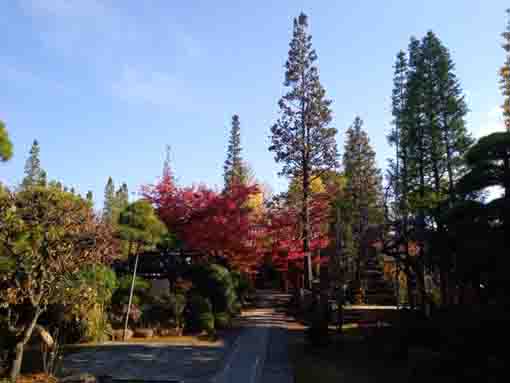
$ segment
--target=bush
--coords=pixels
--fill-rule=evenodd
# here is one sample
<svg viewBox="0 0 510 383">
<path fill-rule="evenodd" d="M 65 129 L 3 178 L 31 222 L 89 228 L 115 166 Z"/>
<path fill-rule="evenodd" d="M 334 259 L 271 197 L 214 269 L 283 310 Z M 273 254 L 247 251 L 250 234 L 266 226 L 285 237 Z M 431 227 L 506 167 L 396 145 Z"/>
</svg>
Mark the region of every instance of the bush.
<svg viewBox="0 0 510 383">
<path fill-rule="evenodd" d="M 112 296 L 111 301 L 113 305 L 127 304 L 129 300 L 129 296 L 132 282 L 132 275 L 125 275 L 120 277 L 118 281 L 118 286 Z M 149 300 L 149 295 L 150 283 L 144 279 L 137 276 L 135 279 L 134 291 L 133 294 L 133 300 L 136 304 L 140 304 Z"/>
<path fill-rule="evenodd" d="M 183 315 L 186 303 L 186 297 L 182 294 L 168 294 L 155 298 L 153 303 L 150 305 L 148 309 L 144 310 L 143 314 L 142 323 L 149 325 L 153 325 L 160 324 L 167 325 L 172 322 L 177 327 L 183 327 L 184 320 Z"/>
<path fill-rule="evenodd" d="M 183 294 L 171 294 L 169 297 L 169 303 L 172 314 L 175 321 L 176 327 L 180 328 L 184 326 L 184 310 L 186 306 L 186 296 Z"/>
<path fill-rule="evenodd" d="M 92 287 L 96 290 L 98 303 L 105 304 L 109 303 L 115 290 L 119 289 L 119 281 L 115 273 L 112 269 L 104 265 L 99 264 L 90 266 L 88 266 L 78 273 L 78 279 L 83 282 Z"/>
<path fill-rule="evenodd" d="M 226 312 L 220 312 L 222 313 L 217 313 L 215 314 L 214 323 L 216 329 L 226 329 L 231 327 L 231 316 Z"/>
<path fill-rule="evenodd" d="M 232 271 L 231 275 L 236 293 L 241 304 L 244 304 L 247 297 L 254 292 L 254 288 L 252 285 L 251 281 L 247 275 L 243 273 L 236 271 Z"/>
<path fill-rule="evenodd" d="M 211 264 L 209 265 L 197 265 L 192 268 L 191 273 L 191 279 L 199 294 L 209 299 L 212 305 L 214 312 L 223 312 L 234 313 L 234 304 L 238 301 L 233 280 L 230 271 L 222 266 L 215 264 Z"/>
<path fill-rule="evenodd" d="M 186 329 L 189 331 L 196 331 L 207 330 L 212 327 L 214 330 L 214 317 L 212 314 L 212 305 L 209 299 L 203 297 L 197 293 L 197 291 L 190 290 L 185 311 L 185 319 Z"/>
<path fill-rule="evenodd" d="M 125 323 L 125 319 L 128 308 L 128 304 L 119 305 L 113 306 L 110 315 L 110 320 L 113 325 L 117 328 L 123 328 Z M 140 306 L 136 304 L 132 303 L 130 310 L 129 319 L 129 323 L 131 326 L 139 323 L 142 317 L 142 311 Z"/>
<path fill-rule="evenodd" d="M 215 320 L 214 315 L 210 312 L 205 312 L 199 315 L 199 326 L 201 330 L 205 330 L 206 331 L 208 335 L 214 335 L 215 331 Z"/>
</svg>

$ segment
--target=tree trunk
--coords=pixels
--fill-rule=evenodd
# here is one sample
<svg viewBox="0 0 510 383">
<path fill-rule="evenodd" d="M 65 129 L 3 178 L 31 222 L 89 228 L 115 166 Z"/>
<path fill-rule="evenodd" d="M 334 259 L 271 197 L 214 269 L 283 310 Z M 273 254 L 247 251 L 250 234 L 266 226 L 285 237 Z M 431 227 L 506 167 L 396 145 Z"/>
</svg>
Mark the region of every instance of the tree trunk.
<svg viewBox="0 0 510 383">
<path fill-rule="evenodd" d="M 304 257 L 305 283 L 305 287 L 311 290 L 312 288 L 312 265 L 309 244 L 310 237 L 309 216 L 309 211 L 308 207 L 309 201 L 309 179 L 308 164 L 304 164 L 303 179 L 303 201 L 302 208 L 303 230 L 303 249 Z"/>
<path fill-rule="evenodd" d="M 26 329 L 24 333 L 23 338 L 16 344 L 15 349 L 15 358 L 13 361 L 11 366 L 10 377 L 11 382 L 15 383 L 20 373 L 22 365 L 23 357 L 24 347 L 30 339 L 37 323 L 37 321 L 43 310 L 38 307 L 30 324 Z"/>
<path fill-rule="evenodd" d="M 135 260 L 133 275 L 130 292 L 127 311 L 125 321 L 125 325 L 123 335 L 123 339 L 126 340 L 126 336 L 128 325 L 129 317 L 132 301 L 134 290 L 136 275 L 137 268 L 139 256 L 137 253 Z"/>
<path fill-rule="evenodd" d="M 406 283 L 406 290 L 407 294 L 408 306 L 414 310 L 415 304 L 413 296 L 413 291 L 411 286 L 412 282 L 412 277 L 410 268 L 408 264 L 406 263 L 405 267 Z"/>
</svg>

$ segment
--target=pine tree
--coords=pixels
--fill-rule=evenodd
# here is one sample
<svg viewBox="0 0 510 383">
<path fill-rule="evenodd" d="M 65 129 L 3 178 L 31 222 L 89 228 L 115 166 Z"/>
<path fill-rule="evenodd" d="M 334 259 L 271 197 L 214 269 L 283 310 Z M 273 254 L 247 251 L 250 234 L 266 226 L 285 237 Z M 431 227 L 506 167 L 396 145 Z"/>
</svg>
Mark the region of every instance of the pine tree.
<svg viewBox="0 0 510 383">
<path fill-rule="evenodd" d="M 375 152 L 370 144 L 367 133 L 363 129 L 363 122 L 360 117 L 356 117 L 352 125 L 347 129 L 346 134 L 347 135 L 343 158 L 344 173 L 347 181 L 345 198 L 348 202 L 350 212 L 349 217 L 352 232 L 355 242 L 358 246 L 358 252 L 362 250 L 359 246 L 363 234 L 369 224 L 381 223 L 382 217 L 382 182 L 381 171 L 377 168 L 376 163 Z"/>
<path fill-rule="evenodd" d="M 93 192 L 89 190 L 86 195 L 87 202 L 88 200 L 89 202 L 93 203 Z"/>
<path fill-rule="evenodd" d="M 279 100 L 280 116 L 271 129 L 271 145 L 268 149 L 275 153 L 275 161 L 283 164 L 281 175 L 302 179 L 303 202 L 301 216 L 302 228 L 303 250 L 305 256 L 307 285 L 311 284 L 311 261 L 309 251 L 309 243 L 311 238 L 309 209 L 310 185 L 313 177 L 320 177 L 322 172 L 337 167 L 337 159 L 338 155 L 335 138 L 337 130 L 328 126 L 332 118 L 330 109 L 331 101 L 327 99 L 325 90 L 320 83 L 318 69 L 314 64 L 317 59 L 316 53 L 312 46 L 312 38 L 308 31 L 308 20 L 306 15 L 302 13 L 294 20 L 292 37 L 286 67 L 284 86 L 290 90 Z"/>
<path fill-rule="evenodd" d="M 104 198 L 103 217 L 108 223 L 113 223 L 114 208 L 115 202 L 115 188 L 114 183 L 112 177 L 109 177 L 105 188 Z"/>
<path fill-rule="evenodd" d="M 409 148 L 406 143 L 407 131 L 405 124 L 404 114 L 406 99 L 406 85 L 408 66 L 406 55 L 404 51 L 400 51 L 397 55 L 394 74 L 392 97 L 392 101 L 393 129 L 388 137 L 388 141 L 390 145 L 395 147 L 395 159 L 389 163 L 389 176 L 390 182 L 393 192 L 393 204 L 391 212 L 397 220 L 401 220 L 403 225 L 406 226 L 407 218 L 408 166 L 408 154 Z"/>
<path fill-rule="evenodd" d="M 45 171 L 41 168 L 40 159 L 40 147 L 38 141 L 34 140 L 31 148 L 29 154 L 28 158 L 25 165 L 25 176 L 22 182 L 22 187 L 25 188 L 32 186 L 45 184 L 47 176 Z"/>
<path fill-rule="evenodd" d="M 165 178 L 169 177 L 170 180 L 174 183 L 175 183 L 175 179 L 171 169 L 171 149 L 170 145 L 166 145 L 165 150 L 165 158 L 163 166 L 163 178 Z"/>
<path fill-rule="evenodd" d="M 128 188 L 126 183 L 123 183 L 116 192 L 115 195 L 115 202 L 114 204 L 116 209 L 120 210 L 119 211 L 124 209 L 129 203 L 129 195 Z"/>
<path fill-rule="evenodd" d="M 460 84 L 454 72 L 455 68 L 447 49 L 433 32 L 428 32 L 421 42 L 415 39 L 411 40 L 409 51 L 409 69 L 407 78 L 405 107 L 401 115 L 406 127 L 406 146 L 409 150 L 409 181 L 415 195 L 415 208 L 421 211 L 436 206 L 438 201 L 455 201 L 454 184 L 466 170 L 463 158 L 473 141 L 466 128 L 464 119 L 468 111 Z"/>
<path fill-rule="evenodd" d="M 457 199 L 455 184 L 466 171 L 464 159 L 466 153 L 473 141 L 465 126 L 465 116 L 468 111 L 460 84 L 455 74 L 455 68 L 448 50 L 433 32 L 428 32 L 421 41 L 412 37 L 409 46 L 409 56 L 405 79 L 403 75 L 404 58 L 401 52 L 398 56 L 394 81 L 393 106 L 394 124 L 395 128 L 390 138 L 390 142 L 395 145 L 397 151 L 392 173 L 398 178 L 397 196 L 399 209 L 405 208 L 403 213 L 404 232 L 409 233 L 411 228 L 407 226 L 409 216 L 413 216 L 414 239 L 419 246 L 420 258 L 425 263 L 416 266 L 416 272 L 420 274 L 417 281 L 423 297 L 423 270 L 418 269 L 423 266 L 433 271 L 437 264 L 441 270 L 442 296 L 443 303 L 447 301 L 447 280 L 453 265 L 452 256 L 446 241 L 447 231 L 442 218 L 445 207 L 451 206 Z M 434 251 L 425 251 L 425 241 L 430 249 L 434 246 Z M 434 242 L 430 243 L 430 238 L 434 238 Z"/>
<path fill-rule="evenodd" d="M 502 91 L 505 98 L 503 106 L 503 115 L 505 120 L 505 124 L 508 132 L 510 132 L 510 9 L 507 9 L 508 19 L 506 29 L 502 34 L 504 41 L 502 46 L 506 53 L 506 58 L 505 62 L 500 71 L 501 80 L 500 81 Z"/>
<path fill-rule="evenodd" d="M 227 151 L 227 158 L 224 165 L 224 183 L 225 191 L 229 189 L 235 184 L 244 183 L 246 180 L 246 174 L 241 154 L 242 149 L 240 139 L 240 121 L 238 115 L 233 115 L 231 124 L 231 128 L 228 148 Z"/>
<path fill-rule="evenodd" d="M 12 156 L 12 144 L 10 140 L 4 123 L 0 120 L 0 161 L 4 162 L 9 160 Z"/>
</svg>

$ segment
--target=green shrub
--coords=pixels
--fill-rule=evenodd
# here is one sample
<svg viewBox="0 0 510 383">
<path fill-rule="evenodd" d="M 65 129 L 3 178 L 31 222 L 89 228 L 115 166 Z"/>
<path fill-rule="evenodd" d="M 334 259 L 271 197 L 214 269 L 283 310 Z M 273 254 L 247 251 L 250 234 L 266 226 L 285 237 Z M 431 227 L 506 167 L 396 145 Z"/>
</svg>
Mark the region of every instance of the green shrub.
<svg viewBox="0 0 510 383">
<path fill-rule="evenodd" d="M 231 274 L 235 290 L 241 304 L 243 304 L 248 296 L 254 292 L 254 288 L 247 274 L 236 271 L 232 271 Z"/>
<path fill-rule="evenodd" d="M 212 313 L 212 305 L 209 299 L 202 297 L 204 296 L 199 295 L 197 291 L 190 290 L 190 292 L 187 301 L 185 312 L 185 323 L 187 331 L 194 331 L 207 330 L 214 327 L 214 317 Z"/>
<path fill-rule="evenodd" d="M 210 312 L 205 312 L 199 315 L 199 324 L 200 330 L 204 330 L 210 335 L 214 334 L 215 330 L 215 320 L 214 315 Z"/>
<path fill-rule="evenodd" d="M 225 312 L 220 312 L 222 313 L 216 313 L 215 316 L 214 320 L 215 328 L 218 329 L 226 329 L 231 327 L 231 317 L 229 313 Z"/>
<path fill-rule="evenodd" d="M 180 328 L 184 326 L 184 312 L 186 305 L 186 296 L 183 294 L 171 294 L 168 298 L 170 308 L 173 318 L 175 321 L 176 326 Z"/>
<path fill-rule="evenodd" d="M 208 298 L 211 302 L 214 312 L 223 312 L 234 313 L 234 304 L 238 301 L 234 283 L 230 271 L 224 267 L 216 264 L 210 264 L 208 265 L 197 265 L 192 268 L 191 273 L 191 279 L 199 294 Z"/>
<path fill-rule="evenodd" d="M 132 275 L 124 275 L 118 279 L 118 286 L 112 296 L 111 301 L 112 305 L 119 305 L 128 304 L 132 280 Z M 133 303 L 140 305 L 150 300 L 149 292 L 150 288 L 150 283 L 146 280 L 140 277 L 136 277 L 135 280 L 134 290 Z"/>
<path fill-rule="evenodd" d="M 235 315 L 240 315 L 242 310 L 242 304 L 239 302 L 235 302 L 233 306 L 233 309 L 232 314 Z"/>
<path fill-rule="evenodd" d="M 109 266 L 98 264 L 96 265 L 90 265 L 86 267 L 78 273 L 78 279 L 95 289 L 97 293 L 97 303 L 105 304 L 109 303 L 115 290 L 119 289 L 119 281 L 114 271 Z"/>
<path fill-rule="evenodd" d="M 143 312 L 142 322 L 147 325 L 162 324 L 168 324 L 172 322 L 178 327 L 183 327 L 184 321 L 183 315 L 186 303 L 186 297 L 182 294 L 167 294 L 156 298 L 155 298 L 153 303 Z"/>
</svg>

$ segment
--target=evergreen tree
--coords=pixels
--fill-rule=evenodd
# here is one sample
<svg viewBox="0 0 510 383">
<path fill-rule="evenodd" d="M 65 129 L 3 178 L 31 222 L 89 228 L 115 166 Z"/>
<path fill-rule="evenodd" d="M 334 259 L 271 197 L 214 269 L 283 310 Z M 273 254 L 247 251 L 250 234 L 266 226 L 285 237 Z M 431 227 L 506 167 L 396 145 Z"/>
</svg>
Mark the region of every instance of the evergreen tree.
<svg viewBox="0 0 510 383">
<path fill-rule="evenodd" d="M 4 162 L 9 160 L 12 156 L 12 144 L 10 140 L 4 123 L 0 120 L 0 161 Z"/>
<path fill-rule="evenodd" d="M 510 9 L 507 9 L 508 19 L 506 29 L 502 34 L 504 41 L 502 46 L 506 53 L 506 58 L 505 62 L 500 71 L 501 80 L 500 81 L 502 91 L 505 98 L 503 106 L 503 114 L 505 121 L 506 128 L 510 133 Z"/>
<path fill-rule="evenodd" d="M 358 252 L 361 251 L 360 243 L 364 232 L 369 224 L 381 223 L 382 219 L 382 183 L 381 172 L 376 165 L 375 151 L 371 147 L 367 133 L 363 129 L 363 122 L 360 117 L 356 117 L 352 125 L 347 129 L 346 134 L 347 135 L 343 158 L 343 164 L 346 180 L 346 190 L 345 197 L 348 202 L 350 212 L 348 218 L 354 240 L 358 247 Z M 358 265 L 360 260 L 358 257 Z"/>
<path fill-rule="evenodd" d="M 409 47 L 409 68 L 406 84 L 404 109 L 399 114 L 399 121 L 405 125 L 406 132 L 400 132 L 406 141 L 405 145 L 408 150 L 409 185 L 414 193 L 414 206 L 423 215 L 427 209 L 436 206 L 438 201 L 455 201 L 454 184 L 465 172 L 463 158 L 473 141 L 467 131 L 464 118 L 468 111 L 459 82 L 454 72 L 454 65 L 447 49 L 433 32 L 428 32 L 421 42 L 413 38 Z"/>
<path fill-rule="evenodd" d="M 317 59 L 316 53 L 312 46 L 312 38 L 308 31 L 308 20 L 306 15 L 302 13 L 294 20 L 292 37 L 286 67 L 284 86 L 288 88 L 288 92 L 280 99 L 279 104 L 281 115 L 271 129 L 271 144 L 269 150 L 274 152 L 276 162 L 284 164 L 280 174 L 290 177 L 299 177 L 302 181 L 303 202 L 301 216 L 302 228 L 303 250 L 305 255 L 307 283 L 310 287 L 311 277 L 311 261 L 309 253 L 310 235 L 310 214 L 309 210 L 310 186 L 313 177 L 320 177 L 322 172 L 337 167 L 337 150 L 335 138 L 337 130 L 328 126 L 332 118 L 330 109 L 331 101 L 327 99 L 325 90 L 320 83 L 318 69 L 314 64 Z"/>
<path fill-rule="evenodd" d="M 46 181 L 47 176 L 45 171 L 41 168 L 40 159 L 40 147 L 38 141 L 34 140 L 31 148 L 29 154 L 28 158 L 25 165 L 25 176 L 22 182 L 22 188 L 39 185 L 44 185 Z"/>
<path fill-rule="evenodd" d="M 406 55 L 404 51 L 400 51 L 397 55 L 395 66 L 392 96 L 392 101 L 393 129 L 388 137 L 388 141 L 390 145 L 395 147 L 395 158 L 389 163 L 389 180 L 393 193 L 393 204 L 391 212 L 396 219 L 401 220 L 404 225 L 407 223 L 407 211 L 408 171 L 408 146 L 406 143 L 406 135 L 407 131 L 405 125 L 404 113 L 406 100 L 406 85 L 408 66 Z"/>
<path fill-rule="evenodd" d="M 87 202 L 88 200 L 89 202 L 93 203 L 93 192 L 89 190 L 86 195 Z"/>
<path fill-rule="evenodd" d="M 114 183 L 112 177 L 109 177 L 105 189 L 104 198 L 103 217 L 107 222 L 112 223 L 113 221 L 114 210 L 115 200 L 115 188 Z"/>
<path fill-rule="evenodd" d="M 115 209 L 122 210 L 129 204 L 129 197 L 128 188 L 126 183 L 123 183 L 116 192 L 115 195 Z"/>
<path fill-rule="evenodd" d="M 165 158 L 163 168 L 163 178 L 170 178 L 173 184 L 174 182 L 175 184 L 175 179 L 171 169 L 171 149 L 170 145 L 166 145 L 165 150 Z"/>
<path fill-rule="evenodd" d="M 393 178 L 398 180 L 394 187 L 397 200 L 396 208 L 400 210 L 403 226 L 399 229 L 401 234 L 406 235 L 406 243 L 410 240 L 416 241 L 423 264 L 415 265 L 415 271 L 420 274 L 417 281 L 424 299 L 423 274 L 425 266 L 432 272 L 438 264 L 441 272 L 441 283 L 442 301 L 446 303 L 448 299 L 448 280 L 453 267 L 453 254 L 447 243 L 447 228 L 442 220 L 445 208 L 455 203 L 458 195 L 454 184 L 467 172 L 464 157 L 473 141 L 465 126 L 465 116 L 468 111 L 449 51 L 432 31 L 420 40 L 411 37 L 407 67 L 405 65 L 405 57 L 402 53 L 398 55 L 394 80 L 393 103 L 394 128 L 389 140 L 396 148 L 396 158 L 393 162 L 391 171 Z M 412 238 L 407 236 L 410 231 L 414 233 Z M 412 222 L 412 227 L 408 227 L 408 222 Z M 429 250 L 425 252 L 425 242 Z"/>
<path fill-rule="evenodd" d="M 228 190 L 232 185 L 246 182 L 245 166 L 244 166 L 241 153 L 242 150 L 240 140 L 240 121 L 238 115 L 233 115 L 232 119 L 230 137 L 227 152 L 227 158 L 224 165 L 224 184 L 225 190 Z"/>
<path fill-rule="evenodd" d="M 116 225 L 118 221 L 121 212 L 126 208 L 129 203 L 129 196 L 127 184 L 123 183 L 116 191 L 114 197 L 112 207 L 112 216 L 111 221 Z"/>
<path fill-rule="evenodd" d="M 42 170 L 40 174 L 40 179 L 39 184 L 42 186 L 47 186 L 47 174 L 45 170 Z"/>
</svg>

